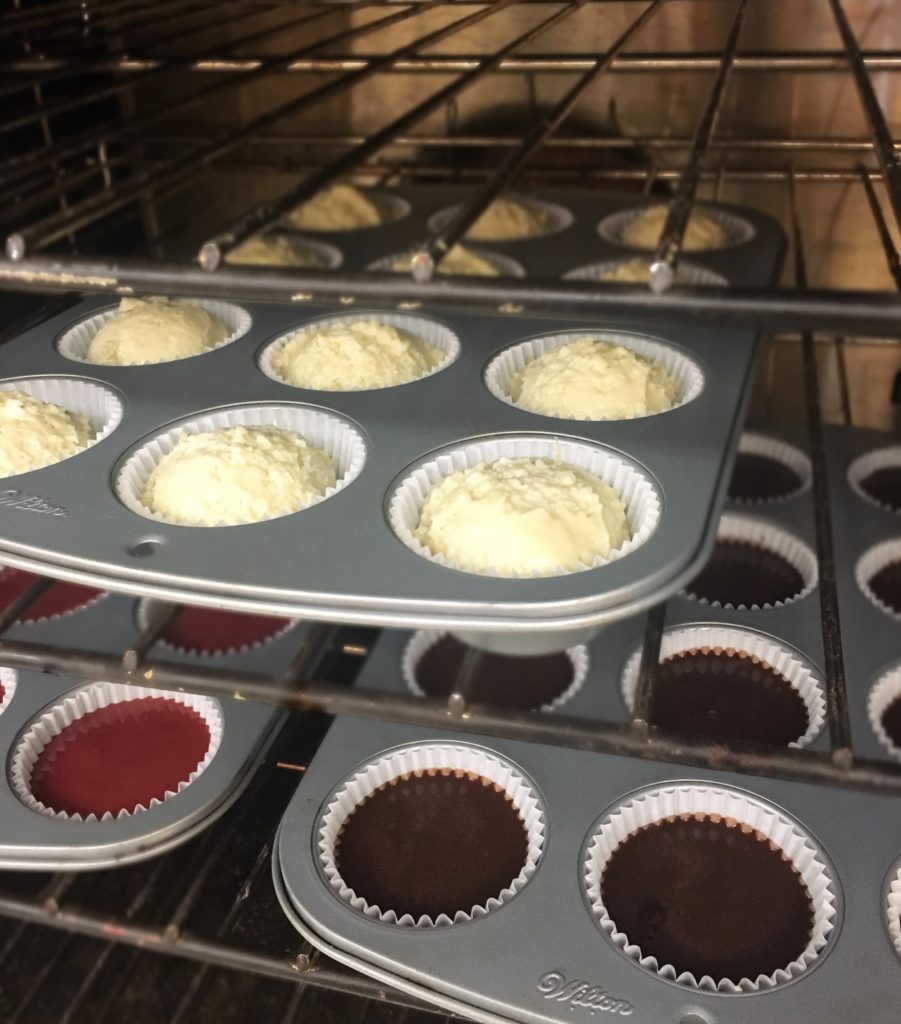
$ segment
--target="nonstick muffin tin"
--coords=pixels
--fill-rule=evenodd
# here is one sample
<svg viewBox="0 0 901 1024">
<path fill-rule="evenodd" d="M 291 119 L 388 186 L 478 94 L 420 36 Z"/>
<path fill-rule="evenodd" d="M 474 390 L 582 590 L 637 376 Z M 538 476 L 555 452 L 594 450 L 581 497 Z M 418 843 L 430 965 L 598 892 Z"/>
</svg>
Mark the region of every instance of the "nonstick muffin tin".
<svg viewBox="0 0 901 1024">
<path fill-rule="evenodd" d="M 413 310 L 409 315 L 439 321 L 459 337 L 462 352 L 452 364 L 424 379 L 394 388 L 349 393 L 297 389 L 268 378 L 257 364 L 266 343 L 335 310 L 299 303 L 289 306 L 245 304 L 253 323 L 242 337 L 211 352 L 180 361 L 141 367 L 95 367 L 63 358 L 55 343 L 74 324 L 111 305 L 108 300 L 90 299 L 12 340 L 0 353 L 3 381 L 60 375 L 92 379 L 109 389 L 123 405 L 122 420 L 108 438 L 62 463 L 7 479 L 0 491 L 0 557 L 14 565 L 123 591 L 232 608 L 340 621 L 554 634 L 589 628 L 647 607 L 688 580 L 706 556 L 724 484 L 724 468 L 736 442 L 757 347 L 753 334 L 736 330 L 655 326 L 639 321 L 570 321 Z M 392 493 L 412 469 L 437 451 L 500 436 L 557 445 L 571 440 L 603 450 L 637 472 L 663 512 L 649 540 L 617 561 L 578 574 L 520 580 L 483 577 L 438 565 L 403 546 L 386 519 Z M 237 407 L 259 413 L 263 405 L 311 408 L 356 431 L 366 450 L 362 471 L 337 494 L 298 513 L 250 525 L 204 529 L 170 525 L 138 515 L 117 497 L 115 483 L 128 458 L 152 438 L 195 417 Z M 617 422 L 570 421 L 530 414 L 492 396 L 481 378 L 491 356 L 530 337 L 581 331 L 651 335 L 688 358 L 703 375 L 704 385 L 697 398 L 664 414 Z M 529 272 L 552 277 L 592 260 L 609 258 L 615 246 L 600 239 L 595 226 L 609 211 L 633 204 L 567 196 L 553 196 L 575 215 L 570 227 L 549 237 L 495 245 L 520 260 Z M 406 192 L 412 214 L 382 229 L 338 233 L 348 261 L 360 266 L 423 237 L 427 218 L 461 196 L 454 189 Z M 698 256 L 737 283 L 757 285 L 775 279 L 784 238 L 768 217 L 742 210 L 755 231 L 746 244 Z M 355 307 L 353 316 L 365 317 L 372 311 Z"/>
<path fill-rule="evenodd" d="M 223 699 L 216 702 L 222 735 L 217 750 L 206 768 L 181 791 L 158 804 L 121 818 L 83 821 L 46 815 L 25 805 L 16 794 L 11 779 L 21 738 L 39 716 L 88 685 L 69 678 L 19 671 L 13 697 L 0 715 L 0 749 L 5 750 L 5 783 L 0 790 L 0 868 L 34 870 L 91 869 L 133 862 L 157 855 L 191 838 L 218 818 L 238 798 L 276 736 L 283 713 L 261 704 Z M 87 608 L 50 620 L 13 626 L 8 637 L 58 645 L 83 644 L 87 634 L 97 649 L 122 651 L 137 634 L 134 600 L 109 594 Z M 302 639 L 305 626 L 300 623 L 285 635 L 253 650 L 229 656 L 206 657 L 204 664 L 264 670 L 287 661 Z M 169 650 L 164 655 L 171 660 L 191 660 L 195 657 Z"/>
<path fill-rule="evenodd" d="M 886 902 L 900 890 L 901 822 L 897 799 L 798 783 L 716 772 L 471 735 L 340 718 L 327 735 L 283 819 L 273 860 L 275 887 L 287 916 L 304 936 L 338 960 L 445 1009 L 479 1021 L 553 1022 L 626 1016 L 645 1024 L 728 1024 L 764 1019 L 776 1024 L 813 1020 L 827 1024 L 895 1022 L 901 990 L 901 952 L 892 947 L 901 919 L 889 927 Z M 799 826 L 831 876 L 835 913 L 826 945 L 812 965 L 792 980 L 765 991 L 736 994 L 703 990 L 656 976 L 615 946 L 593 915 L 582 874 L 587 851 L 601 819 L 645 790 L 678 785 L 711 785 L 763 803 Z M 362 766 L 406 745 L 433 742 L 481 749 L 512 764 L 539 796 L 547 818 L 543 855 L 530 882 L 506 904 L 478 920 L 441 928 L 401 927 L 364 917 L 330 888 L 319 866 L 319 829 L 333 792 Z M 862 596 L 854 578 L 854 562 L 869 545 L 896 533 L 899 517 L 867 505 L 845 482 L 849 463 L 860 453 L 891 442 L 885 435 L 838 429 L 828 431 L 829 467 L 850 714 L 856 754 L 889 759 L 869 721 L 866 698 L 875 679 L 901 659 L 901 635 L 896 622 Z M 756 632 L 794 651 L 823 685 L 818 591 L 777 608 L 744 611 L 711 607 L 681 594 L 668 603 L 666 632 L 690 624 L 736 627 Z M 625 722 L 630 717 L 622 691 L 623 672 L 643 640 L 644 616 L 610 624 L 587 647 L 590 667 L 582 687 L 558 709 L 561 714 Z M 401 666 L 411 633 L 385 632 L 356 683 L 365 688 L 406 691 Z M 814 544 L 809 486 L 791 498 L 754 505 L 735 505 L 734 511 L 763 518 Z M 803 449 L 802 431 L 761 429 Z M 829 748 L 825 728 L 808 745 L 816 751 Z"/>
</svg>

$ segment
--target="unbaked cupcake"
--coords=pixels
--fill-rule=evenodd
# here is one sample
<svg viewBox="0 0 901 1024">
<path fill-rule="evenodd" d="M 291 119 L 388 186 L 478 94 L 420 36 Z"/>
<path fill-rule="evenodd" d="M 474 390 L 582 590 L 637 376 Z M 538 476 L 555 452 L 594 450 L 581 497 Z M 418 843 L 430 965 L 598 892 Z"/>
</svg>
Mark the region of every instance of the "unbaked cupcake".
<svg viewBox="0 0 901 1024">
<path fill-rule="evenodd" d="M 624 244 L 635 248 L 654 250 L 659 243 L 668 214 L 668 207 L 661 205 L 649 207 L 626 222 L 620 230 L 620 241 Z M 684 251 L 697 251 L 723 248 L 729 241 L 728 235 L 720 220 L 707 213 L 701 208 L 692 209 L 684 235 L 682 247 Z"/>
<path fill-rule="evenodd" d="M 286 219 L 291 226 L 301 230 L 318 231 L 346 231 L 377 226 L 382 223 L 382 216 L 377 204 L 363 192 L 348 184 L 337 184 L 322 190 L 288 214 Z"/>
<path fill-rule="evenodd" d="M 507 241 L 534 237 L 547 233 L 552 223 L 547 211 L 537 205 L 511 198 L 500 197 L 492 201 L 468 230 L 465 237 L 475 241 Z"/>
<path fill-rule="evenodd" d="M 324 258 L 322 249 L 289 239 L 281 234 L 253 235 L 225 255 L 228 264 L 283 266 L 319 269 L 332 265 Z"/>
<path fill-rule="evenodd" d="M 43 401 L 21 390 L 0 390 L 0 478 L 49 466 L 69 457 L 84 449 L 97 434 L 86 417 L 55 404 Z"/>
<path fill-rule="evenodd" d="M 453 276 L 500 276 L 500 271 L 496 266 L 483 256 L 461 245 L 454 245 L 437 267 L 437 274 Z M 391 269 L 396 272 L 410 272 L 415 252 L 396 257 L 391 264 Z"/>
<path fill-rule="evenodd" d="M 57 580 L 18 617 L 17 622 L 30 623 L 56 618 L 82 610 L 96 602 L 106 592 L 92 587 Z M 40 577 L 32 573 L 3 565 L 0 569 L 0 607 L 6 607 L 19 596 Z"/>
</svg>

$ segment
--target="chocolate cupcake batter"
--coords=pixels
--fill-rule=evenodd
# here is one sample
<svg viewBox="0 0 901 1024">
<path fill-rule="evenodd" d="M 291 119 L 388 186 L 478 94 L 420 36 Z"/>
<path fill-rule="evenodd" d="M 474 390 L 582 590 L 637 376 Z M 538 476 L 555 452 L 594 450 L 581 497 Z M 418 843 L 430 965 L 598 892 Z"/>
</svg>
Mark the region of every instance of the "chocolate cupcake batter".
<svg viewBox="0 0 901 1024">
<path fill-rule="evenodd" d="M 796 492 L 801 486 L 802 482 L 799 476 L 793 469 L 777 459 L 767 456 L 749 452 L 739 452 L 736 457 L 728 495 L 731 501 L 762 501 L 775 500 L 787 497 Z"/>
<path fill-rule="evenodd" d="M 890 608 L 897 614 L 901 614 L 901 559 L 889 563 L 872 576 L 868 582 L 870 588 L 877 598 Z"/>
<path fill-rule="evenodd" d="M 895 511 L 901 511 L 901 466 L 890 466 L 874 471 L 859 482 L 859 486 L 863 491 L 880 504 L 887 506 Z"/>
<path fill-rule="evenodd" d="M 724 605 L 745 606 L 772 604 L 791 600 L 804 589 L 804 580 L 799 570 L 782 556 L 757 544 L 726 538 L 717 539 L 711 558 L 704 569 L 686 588 L 689 595 Z"/>
<path fill-rule="evenodd" d="M 527 859 L 527 834 L 524 822 L 505 792 L 487 779 L 449 769 L 402 775 L 371 793 L 349 816 L 338 835 L 335 853 L 336 864 L 342 879 L 357 895 L 384 911 L 393 909 L 399 917 L 408 913 L 417 921 L 423 914 L 435 919 L 442 913 L 452 918 L 457 911 L 470 912 L 474 905 L 485 905 L 489 898 L 496 897 L 517 878 Z"/>
<path fill-rule="evenodd" d="M 741 741 L 783 746 L 798 740 L 808 730 L 808 714 L 804 700 L 787 679 L 768 665 L 747 655 L 702 649 L 680 653 L 664 660 L 660 665 L 651 718 L 653 724 L 669 732 L 717 743 Z"/>
<path fill-rule="evenodd" d="M 896 697 L 882 713 L 881 722 L 882 726 L 892 743 L 897 748 L 901 748 L 901 697 Z"/>
<path fill-rule="evenodd" d="M 660 965 L 671 964 L 678 973 L 689 971 L 698 979 L 707 974 L 715 980 L 728 979 L 737 984 L 741 979 L 770 974 L 799 958 L 810 940 L 814 912 L 807 887 L 790 861 L 754 829 L 701 814 L 687 819 L 670 818 L 636 831 L 615 850 L 604 870 L 600 884 L 604 903 L 618 930 L 639 946 L 643 955 L 653 955 Z"/>
<path fill-rule="evenodd" d="M 565 692 L 574 680 L 574 666 L 568 655 L 563 652 L 529 657 L 509 656 L 482 652 L 468 691 L 470 702 L 519 709 L 537 709 L 551 702 Z M 416 682 L 426 695 L 432 697 L 448 697 L 452 691 L 469 647 L 454 637 L 447 634 L 427 649 L 415 667 Z"/>
</svg>

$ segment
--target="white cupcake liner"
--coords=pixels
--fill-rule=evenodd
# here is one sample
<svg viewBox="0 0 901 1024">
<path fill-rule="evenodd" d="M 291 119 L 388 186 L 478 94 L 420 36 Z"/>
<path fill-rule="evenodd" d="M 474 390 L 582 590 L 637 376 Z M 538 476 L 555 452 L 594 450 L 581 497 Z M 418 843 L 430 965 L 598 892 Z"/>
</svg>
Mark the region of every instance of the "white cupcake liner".
<svg viewBox="0 0 901 1024">
<path fill-rule="evenodd" d="M 321 867 L 330 886 L 342 900 L 367 917 L 402 927 L 440 927 L 463 923 L 484 916 L 497 909 L 523 889 L 535 872 L 543 850 L 546 828 L 544 813 L 530 784 L 517 769 L 488 752 L 461 744 L 445 743 L 429 743 L 397 749 L 358 770 L 344 782 L 330 799 L 318 832 L 318 848 Z M 503 789 L 522 818 L 527 834 L 526 862 L 517 877 L 495 897 L 490 898 L 485 904 L 458 910 L 453 918 L 441 913 L 435 920 L 424 914 L 417 921 L 409 914 L 398 915 L 393 909 L 370 904 L 344 883 L 337 866 L 335 852 L 339 833 L 354 809 L 378 788 L 401 775 L 418 774 L 442 770 L 485 777 Z"/>
<path fill-rule="evenodd" d="M 660 652 L 660 663 L 679 654 L 710 651 L 741 655 L 768 666 L 785 678 L 803 700 L 807 710 L 808 726 L 803 736 L 787 745 L 793 748 L 802 748 L 810 744 L 819 734 L 825 721 L 826 707 L 822 683 L 808 664 L 795 652 L 762 634 L 736 627 L 703 624 L 669 629 L 663 633 Z M 621 682 L 623 700 L 628 710 L 633 711 L 642 654 L 640 647 L 630 657 L 624 669 Z"/>
<path fill-rule="evenodd" d="M 406 314 L 374 311 L 324 317 L 305 322 L 280 335 L 264 347 L 259 356 L 258 364 L 263 374 L 278 383 L 291 387 L 297 387 L 280 375 L 272 364 L 273 355 L 298 334 L 306 329 L 344 322 L 349 324 L 362 321 L 376 321 L 408 333 L 441 350 L 444 355 L 439 363 L 420 376 L 390 387 L 394 387 L 423 380 L 447 368 L 459 357 L 461 345 L 458 335 L 444 324 L 428 318 Z M 385 386 L 366 389 L 346 389 L 351 391 L 362 390 L 386 390 Z M 330 394 L 342 389 L 327 389 Z M 308 388 L 304 390 L 322 390 Z"/>
<path fill-rule="evenodd" d="M 644 792 L 621 804 L 604 818 L 590 841 L 584 866 L 584 882 L 591 907 L 601 926 L 612 942 L 647 971 L 689 988 L 735 994 L 767 990 L 786 983 L 800 975 L 816 960 L 827 943 L 834 926 L 836 895 L 831 873 L 813 840 L 775 808 L 751 796 L 735 790 L 703 785 L 678 784 Z M 659 962 L 654 956 L 645 953 L 616 927 L 604 904 L 601 888 L 601 879 L 605 867 L 615 850 L 633 833 L 658 821 L 701 814 L 748 826 L 763 835 L 791 861 L 807 888 L 814 910 L 810 941 L 799 958 L 769 975 L 741 979 L 738 985 L 729 979 L 714 979 L 707 975 L 697 978 L 689 972 L 678 973 L 673 965 Z"/>
<path fill-rule="evenodd" d="M 682 249 L 687 253 L 719 251 L 747 243 L 755 236 L 755 230 L 751 224 L 743 218 L 719 208 L 702 203 L 695 207 L 720 225 L 726 237 L 725 245 L 703 249 Z M 639 252 L 653 252 L 656 246 L 652 246 L 646 249 L 638 249 L 622 241 L 622 234 L 627 225 L 655 206 L 667 206 L 663 203 L 652 203 L 617 212 L 602 219 L 598 225 L 597 231 L 605 241 Z"/>
<path fill-rule="evenodd" d="M 777 498 L 764 498 L 744 500 L 729 499 L 732 503 L 747 506 L 755 506 L 764 505 L 793 498 L 807 491 L 812 484 L 812 465 L 807 455 L 796 446 L 764 434 L 747 431 L 740 438 L 738 449 L 740 453 L 762 456 L 781 463 L 796 473 L 801 483 L 796 489 Z"/>
<path fill-rule="evenodd" d="M 496 268 L 500 277 L 525 277 L 525 270 L 520 263 L 507 255 L 483 249 L 479 246 L 473 246 L 466 244 L 465 248 L 476 255 L 482 258 Z M 421 249 L 417 248 L 411 248 L 379 259 L 368 265 L 367 270 L 384 272 L 405 273 L 405 271 L 397 270 L 394 266 L 395 261 L 415 255 Z"/>
<path fill-rule="evenodd" d="M 347 228 L 337 227 L 326 230 L 294 226 L 286 215 L 279 223 L 279 228 L 286 233 L 297 234 L 336 234 L 347 235 L 359 232 L 372 231 L 394 224 L 408 216 L 412 209 L 410 202 L 401 196 L 386 192 L 361 189 L 366 198 L 370 200 L 379 212 L 381 220 L 378 224 Z"/>
<path fill-rule="evenodd" d="M 183 790 L 200 776 L 213 760 L 221 742 L 224 724 L 219 702 L 205 696 L 104 682 L 96 682 L 80 688 L 39 716 L 26 730 L 19 740 L 10 764 L 9 777 L 11 785 L 21 802 L 34 811 L 49 817 L 78 821 L 119 820 L 157 806 Z M 148 805 L 139 804 L 131 809 L 122 809 L 115 815 L 107 812 L 99 820 L 94 813 L 86 816 L 53 810 L 33 796 L 30 788 L 33 769 L 46 745 L 71 724 L 90 713 L 111 705 L 148 698 L 160 697 L 191 708 L 203 718 L 209 730 L 210 739 L 206 754 L 195 770 L 173 791 L 167 791 L 162 800 L 153 797 Z"/>
<path fill-rule="evenodd" d="M 894 760 L 901 762 L 901 748 L 895 745 L 884 729 L 882 723 L 882 716 L 891 704 L 901 696 L 901 665 L 896 665 L 881 674 L 870 690 L 867 703 L 867 712 L 872 730 L 883 747 Z"/>
<path fill-rule="evenodd" d="M 108 308 L 81 321 L 66 330 L 58 339 L 56 345 L 59 354 L 68 359 L 91 366 L 106 366 L 114 364 L 97 364 L 89 362 L 86 357 L 90 345 L 102 327 L 116 317 L 120 308 L 116 306 Z M 165 363 L 176 362 L 206 354 L 230 344 L 245 335 L 251 327 L 252 319 L 249 312 L 234 304 L 212 300 L 190 299 L 192 303 L 223 322 L 230 332 L 224 340 L 198 353 L 177 359 L 164 361 Z M 158 363 L 136 364 L 140 368 L 163 364 Z"/>
<path fill-rule="evenodd" d="M 548 578 L 596 568 L 623 557 L 645 543 L 657 527 L 661 513 L 660 498 L 650 482 L 639 470 L 610 451 L 588 442 L 548 436 L 507 434 L 488 440 L 468 442 L 446 449 L 411 472 L 398 484 L 391 498 L 388 511 L 390 524 L 401 541 L 418 555 L 445 567 L 487 576 L 510 578 Z M 621 547 L 570 570 L 559 565 L 554 573 L 500 573 L 491 568 L 481 569 L 434 554 L 412 534 L 419 523 L 423 503 L 430 490 L 442 479 L 457 471 L 471 468 L 482 462 L 493 462 L 502 458 L 548 458 L 575 466 L 593 475 L 609 485 L 624 503 L 631 536 Z"/>
<path fill-rule="evenodd" d="M 12 700 L 16 690 L 18 678 L 16 670 L 6 667 L 0 667 L 0 683 L 3 689 L 3 695 L 0 699 L 0 716 L 8 708 Z"/>
<path fill-rule="evenodd" d="M 676 285 L 730 287 L 730 282 L 720 274 L 701 266 L 680 260 L 677 268 Z M 611 282 L 605 275 L 615 270 L 618 266 L 632 262 L 635 257 L 598 262 L 578 267 L 563 275 L 565 280 L 585 280 L 612 283 L 628 283 L 626 282 Z"/>
<path fill-rule="evenodd" d="M 899 867 L 890 883 L 886 898 L 886 918 L 889 935 L 893 943 L 896 953 L 901 957 L 901 869 Z"/>
<path fill-rule="evenodd" d="M 313 448 L 321 449 L 331 456 L 335 464 L 337 483 L 300 510 L 290 510 L 259 520 L 266 521 L 309 508 L 331 497 L 349 485 L 361 473 L 366 457 L 366 446 L 362 435 L 349 423 L 321 410 L 306 406 L 268 403 L 258 405 L 234 406 L 212 411 L 181 422 L 157 434 L 130 455 L 120 469 L 115 480 L 115 493 L 129 509 L 142 517 L 159 522 L 194 528 L 194 524 L 178 523 L 148 509 L 141 500 L 150 474 L 163 457 L 173 449 L 183 433 L 195 434 L 233 427 L 277 427 L 300 434 Z M 232 524 L 218 523 L 216 527 Z"/>
<path fill-rule="evenodd" d="M 901 560 L 901 538 L 893 538 L 872 546 L 860 557 L 855 568 L 855 578 L 861 590 L 871 603 L 882 611 L 896 620 L 901 622 L 901 615 L 880 599 L 870 587 L 870 580 L 881 570 L 891 563 Z"/>
<path fill-rule="evenodd" d="M 16 621 L 16 627 L 31 627 L 61 620 L 85 612 L 110 596 L 108 591 L 102 591 L 94 597 L 88 599 L 83 603 L 71 609 L 62 612 L 26 619 L 20 619 Z M 0 564 L 0 577 L 6 569 L 11 567 Z"/>
<path fill-rule="evenodd" d="M 848 481 L 853 491 L 861 498 L 869 504 L 897 515 L 901 515 L 901 509 L 896 509 L 891 506 L 879 501 L 862 488 L 862 483 L 869 475 L 880 470 L 897 467 L 901 467 L 901 446 L 895 445 L 873 450 L 858 457 L 851 464 L 848 470 Z"/>
<path fill-rule="evenodd" d="M 121 422 L 124 412 L 122 400 L 116 392 L 104 385 L 85 378 L 61 376 L 10 378 L 0 383 L 0 391 L 21 391 L 43 402 L 55 404 L 68 411 L 85 417 L 95 434 L 82 449 L 65 458 L 72 458 L 92 447 L 110 435 Z M 23 470 L 30 473 L 35 470 Z"/>
<path fill-rule="evenodd" d="M 299 620 L 289 620 L 284 627 L 262 640 L 251 644 L 241 644 L 222 649 L 213 650 L 204 648 L 189 648 L 169 642 L 164 636 L 160 635 L 158 642 L 168 649 L 184 655 L 204 657 L 227 656 L 250 653 L 264 647 L 285 635 L 297 626 Z M 153 612 L 155 607 L 159 602 L 149 598 L 140 598 L 135 609 L 135 619 L 138 629 L 142 632 L 148 628 L 153 620 Z M 217 609 L 207 609 L 213 612 Z M 251 618 L 253 613 L 247 613 Z"/>
<path fill-rule="evenodd" d="M 547 226 L 536 234 L 527 236 L 471 239 L 479 244 L 516 243 L 545 238 L 550 235 L 559 233 L 570 227 L 574 221 L 573 214 L 566 208 L 558 204 L 517 194 L 512 194 L 502 197 L 516 202 L 525 207 L 533 209 L 545 215 L 547 219 Z M 431 215 L 427 223 L 429 231 L 434 235 L 440 232 L 451 222 L 463 205 L 456 204 L 440 210 Z M 467 245 L 467 235 L 462 241 Z"/>
<path fill-rule="evenodd" d="M 679 350 L 662 341 L 632 333 L 587 329 L 583 331 L 563 332 L 527 340 L 503 350 L 490 361 L 484 372 L 485 385 L 494 397 L 523 412 L 531 412 L 513 401 L 510 393 L 515 375 L 536 358 L 562 346 L 585 337 L 598 341 L 619 345 L 662 366 L 674 381 L 677 388 L 677 400 L 670 409 L 637 415 L 628 419 L 636 419 L 663 414 L 686 404 L 699 396 L 704 386 L 704 375 L 699 365 Z M 560 419 L 572 419 L 565 416 L 554 416 Z"/>
<path fill-rule="evenodd" d="M 781 556 L 795 567 L 802 576 L 803 586 L 800 592 L 787 600 L 761 604 L 735 604 L 709 600 L 691 592 L 690 585 L 683 591 L 691 599 L 708 606 L 720 608 L 755 611 L 781 607 L 798 602 L 811 594 L 818 584 L 818 566 L 816 556 L 809 546 L 787 530 L 755 517 L 732 513 L 723 513 L 717 533 L 717 540 L 731 540 L 753 544 Z"/>
<path fill-rule="evenodd" d="M 413 635 L 405 646 L 401 661 L 402 675 L 409 691 L 418 698 L 427 696 L 419 685 L 416 678 L 416 669 L 421 659 L 430 648 L 448 634 L 444 631 L 420 630 Z M 565 690 L 550 702 L 541 706 L 539 710 L 546 713 L 554 712 L 571 700 L 581 689 L 587 677 L 589 668 L 589 652 L 583 644 L 565 650 L 573 666 L 573 680 Z"/>
<path fill-rule="evenodd" d="M 343 252 L 334 245 L 309 237 L 307 231 L 301 232 L 296 230 L 288 231 L 280 227 L 274 234 L 278 234 L 296 250 L 305 250 L 314 254 L 319 262 L 319 266 L 310 268 L 304 267 L 292 267 L 296 272 L 311 269 L 336 269 L 342 265 L 344 260 Z M 234 266 L 249 266 L 250 264 L 235 263 Z"/>
</svg>

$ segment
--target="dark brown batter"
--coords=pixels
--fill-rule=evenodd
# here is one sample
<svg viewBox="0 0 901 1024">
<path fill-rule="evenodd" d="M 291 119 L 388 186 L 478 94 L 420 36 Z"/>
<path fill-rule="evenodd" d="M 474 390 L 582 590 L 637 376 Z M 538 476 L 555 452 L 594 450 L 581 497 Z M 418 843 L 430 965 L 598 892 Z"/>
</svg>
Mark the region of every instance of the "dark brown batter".
<svg viewBox="0 0 901 1024">
<path fill-rule="evenodd" d="M 894 561 L 889 563 L 877 572 L 869 581 L 869 585 L 875 596 L 896 613 L 901 615 L 901 561 Z"/>
<path fill-rule="evenodd" d="M 743 741 L 783 746 L 799 739 L 808 727 L 807 708 L 798 691 L 779 673 L 764 663 L 742 654 L 700 650 L 677 654 L 660 663 L 651 721 L 662 729 L 685 736 L 721 743 Z"/>
<path fill-rule="evenodd" d="M 565 652 L 529 657 L 509 656 L 482 652 L 467 694 L 471 702 L 520 709 L 537 709 L 559 697 L 573 682 L 574 673 L 572 661 Z M 465 656 L 470 648 L 454 637 L 447 634 L 427 650 L 417 664 L 415 674 L 418 685 L 427 696 L 446 697 L 452 692 Z"/>
<path fill-rule="evenodd" d="M 873 472 L 859 482 L 859 487 L 876 501 L 897 511 L 901 511 L 901 466 L 890 466 Z"/>
<path fill-rule="evenodd" d="M 469 912 L 474 905 L 484 905 L 515 880 L 527 860 L 527 834 L 523 820 L 504 791 L 485 778 L 444 769 L 422 774 L 401 776 L 373 792 L 350 815 L 339 834 L 335 854 L 337 867 L 346 884 L 359 896 L 384 911 L 392 909 L 400 916 L 409 912 L 415 920 L 424 914 L 434 919 L 443 913 L 452 918 L 457 911 Z"/>
<path fill-rule="evenodd" d="M 751 501 L 774 500 L 786 497 L 796 492 L 801 486 L 802 480 L 794 470 L 779 460 L 763 455 L 746 452 L 739 452 L 736 457 L 729 489 L 729 499 L 733 501 Z"/>
<path fill-rule="evenodd" d="M 882 715 L 881 722 L 884 730 L 895 747 L 901 748 L 901 697 L 898 697 L 887 706 Z"/>
<path fill-rule="evenodd" d="M 654 955 L 660 964 L 672 964 L 678 973 L 689 971 L 698 979 L 705 975 L 738 983 L 743 977 L 754 979 L 760 974 L 769 975 L 800 957 L 810 939 L 813 918 L 812 902 L 802 879 L 788 859 L 757 832 L 699 815 L 687 819 L 673 818 L 646 827 L 633 834 L 613 852 L 601 879 L 602 898 L 614 923 L 646 955 Z"/>
<path fill-rule="evenodd" d="M 713 602 L 746 606 L 771 604 L 792 599 L 803 590 L 804 581 L 798 569 L 783 557 L 759 545 L 730 539 L 718 539 L 711 557 L 704 569 L 687 587 L 689 594 Z"/>
</svg>

